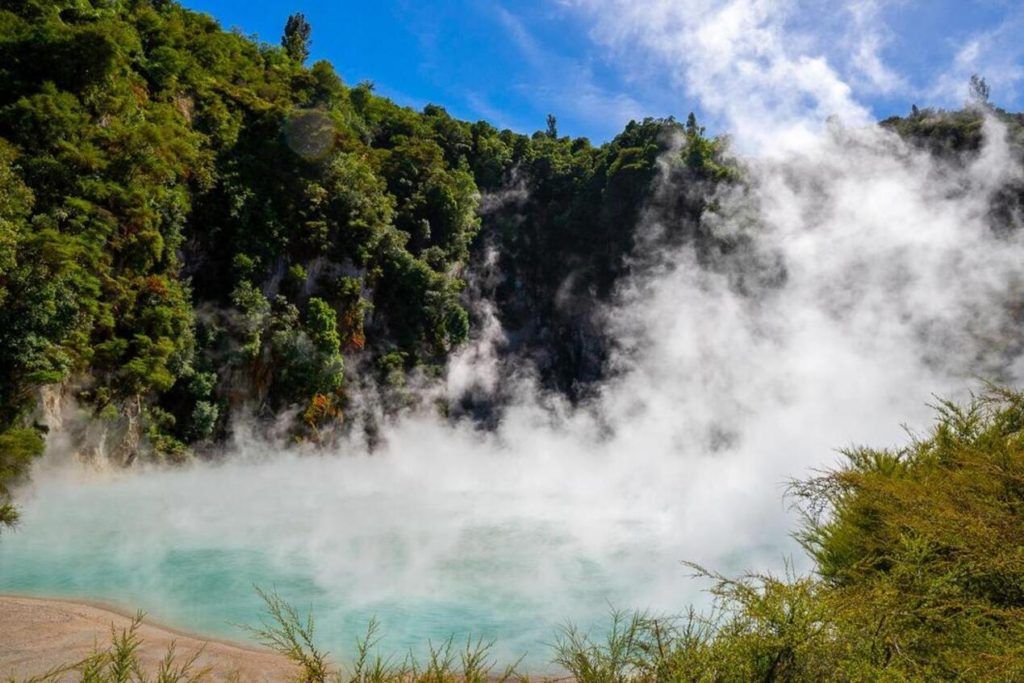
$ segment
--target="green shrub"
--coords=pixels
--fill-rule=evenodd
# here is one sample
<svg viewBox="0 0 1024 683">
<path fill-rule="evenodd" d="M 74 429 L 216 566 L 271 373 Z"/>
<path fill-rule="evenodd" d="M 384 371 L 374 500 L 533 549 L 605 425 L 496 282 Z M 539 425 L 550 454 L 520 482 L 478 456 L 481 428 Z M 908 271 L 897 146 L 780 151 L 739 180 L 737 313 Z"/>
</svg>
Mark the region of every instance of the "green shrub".
<svg viewBox="0 0 1024 683">
<path fill-rule="evenodd" d="M 0 433 L 0 529 L 16 526 L 18 519 L 18 513 L 13 503 L 12 488 L 27 477 L 33 459 L 41 455 L 44 447 L 44 442 L 41 436 L 33 429 L 16 428 Z"/>
</svg>

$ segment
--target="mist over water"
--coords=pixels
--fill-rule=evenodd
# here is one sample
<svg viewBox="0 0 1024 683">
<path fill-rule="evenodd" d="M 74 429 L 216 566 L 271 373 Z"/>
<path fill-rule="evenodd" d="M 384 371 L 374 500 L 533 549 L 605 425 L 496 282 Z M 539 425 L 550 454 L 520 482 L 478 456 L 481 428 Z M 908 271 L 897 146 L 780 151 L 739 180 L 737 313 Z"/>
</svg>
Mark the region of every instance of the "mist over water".
<svg viewBox="0 0 1024 683">
<path fill-rule="evenodd" d="M 778 570 L 787 558 L 808 569 L 789 534 L 795 521 L 783 498 L 786 481 L 838 462 L 837 449 L 857 443 L 881 447 L 905 443 L 904 425 L 922 432 L 929 427 L 933 397 L 963 398 L 982 377 L 1013 384 L 1021 379 L 1018 305 L 1024 288 L 1024 247 L 1016 231 L 992 230 L 991 195 L 1020 172 L 997 121 L 985 120 L 985 147 L 976 157 L 939 162 L 876 126 L 820 126 L 784 137 L 775 151 L 743 159 L 747 183 L 720 197 L 708 223 L 742 247 L 708 259 L 692 243 L 670 248 L 658 237 L 671 228 L 655 203 L 645 215 L 634 275 L 624 284 L 605 317 L 619 344 L 612 363 L 616 371 L 593 401 L 574 410 L 521 379 L 513 392 L 517 397 L 494 432 L 420 413 L 397 420 L 385 430 L 383 448 L 371 455 L 355 440 L 326 455 L 299 454 L 240 433 L 227 458 L 178 470 L 89 471 L 51 452 L 23 498 L 23 528 L 0 543 L 0 590 L 99 598 L 149 610 L 164 621 L 223 635 L 240 635 L 233 623 L 255 623 L 261 606 L 251 584 L 274 588 L 299 607 L 313 606 L 327 649 L 344 655 L 370 616 L 378 615 L 394 650 L 468 632 L 499 640 L 498 651 L 540 666 L 560 623 L 599 624 L 611 605 L 673 613 L 706 599 L 679 561 L 692 560 L 721 571 Z M 494 382 L 500 330 L 491 323 L 453 365 L 450 391 Z M 658 180 L 657 197 L 682 192 L 666 176 Z"/>
<path fill-rule="evenodd" d="M 794 521 L 783 500 L 785 481 L 837 461 L 836 449 L 856 443 L 884 446 L 904 442 L 902 424 L 927 429 L 932 396 L 963 396 L 982 376 L 1014 382 L 1020 374 L 1011 303 L 1020 297 L 1024 251 L 1015 233 L 996 235 L 987 224 L 990 193 L 1015 170 L 996 122 L 987 122 L 987 147 L 975 160 L 953 168 L 910 150 L 890 134 L 875 128 L 825 131 L 813 145 L 773 161 L 749 160 L 750 185 L 721 200 L 714 230 L 747 234 L 748 247 L 701 264 L 692 246 L 637 255 L 640 272 L 624 287 L 608 318 L 620 341 L 617 372 L 592 403 L 575 411 L 521 383 L 519 399 L 493 433 L 419 414 L 400 419 L 386 431 L 384 449 L 369 456 L 356 442 L 324 455 L 296 454 L 241 434 L 225 461 L 177 470 L 87 471 L 51 453 L 24 501 L 24 527 L 0 543 L 0 590 L 76 595 L 140 606 L 175 624 L 238 636 L 234 623 L 252 623 L 261 607 L 250 585 L 276 586 L 289 600 L 314 607 L 331 650 L 344 653 L 370 616 L 379 615 L 395 648 L 468 631 L 501 639 L 501 652 L 544 660 L 556 626 L 567 619 L 598 624 L 611 605 L 674 612 L 704 598 L 679 561 L 692 560 L 726 571 L 778 568 L 788 555 L 807 567 L 788 535 Z M 495 355 L 477 345 L 459 370 L 488 377 Z M 644 218 L 649 236 L 665 228 L 654 209 Z M 493 344 L 494 328 L 478 344 Z"/>
</svg>

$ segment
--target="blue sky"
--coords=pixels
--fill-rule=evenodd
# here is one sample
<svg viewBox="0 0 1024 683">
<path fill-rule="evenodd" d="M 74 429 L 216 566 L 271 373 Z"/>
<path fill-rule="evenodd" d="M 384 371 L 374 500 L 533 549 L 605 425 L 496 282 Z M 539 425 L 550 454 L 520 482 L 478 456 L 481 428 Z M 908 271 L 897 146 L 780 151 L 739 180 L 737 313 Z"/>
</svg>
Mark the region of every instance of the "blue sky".
<svg viewBox="0 0 1024 683">
<path fill-rule="evenodd" d="M 736 124 L 737 112 L 722 104 L 719 89 L 738 102 L 753 96 L 762 106 L 762 116 L 793 115 L 794 108 L 816 115 L 846 106 L 836 103 L 836 88 L 849 87 L 845 97 L 877 118 L 908 111 L 911 104 L 953 106 L 963 101 L 966 78 L 975 70 L 988 78 L 998 105 L 1021 110 L 1024 69 L 1024 6 L 1009 0 L 849 0 L 832 2 L 800 0 L 525 0 L 498 2 L 479 0 L 363 0 L 184 0 L 185 6 L 214 15 L 222 24 L 276 43 L 289 13 L 303 11 L 313 26 L 312 59 L 329 59 L 348 84 L 371 79 L 381 93 L 417 109 L 430 101 L 444 106 L 454 115 L 528 133 L 543 127 L 548 112 L 557 115 L 561 132 L 606 141 L 634 117 L 675 115 L 679 119 L 694 109 L 715 133 Z M 757 86 L 736 84 L 751 63 L 758 67 Z M 707 41 L 720 36 L 727 49 L 710 54 Z M 745 27 L 740 33 L 716 33 L 730 21 Z M 785 102 L 790 87 L 780 74 L 799 83 Z M 736 46 L 755 34 L 750 44 Z M 733 60 L 728 70 L 720 62 Z"/>
</svg>

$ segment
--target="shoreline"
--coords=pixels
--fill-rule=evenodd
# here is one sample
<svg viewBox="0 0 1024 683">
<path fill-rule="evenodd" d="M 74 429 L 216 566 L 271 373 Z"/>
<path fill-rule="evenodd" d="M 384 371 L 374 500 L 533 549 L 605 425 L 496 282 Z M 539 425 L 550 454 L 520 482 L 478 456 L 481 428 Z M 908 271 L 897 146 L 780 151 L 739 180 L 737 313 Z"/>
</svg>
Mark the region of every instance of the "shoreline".
<svg viewBox="0 0 1024 683">
<path fill-rule="evenodd" d="M 84 607 L 108 613 L 116 617 L 131 620 L 135 618 L 139 610 L 131 608 L 127 605 L 101 599 L 97 599 L 36 593 L 0 592 L 0 606 L 8 600 L 24 600 L 45 603 Z M 257 644 L 218 636 L 212 636 L 199 631 L 178 626 L 154 618 L 152 614 L 143 610 L 144 624 L 177 637 L 207 642 L 259 654 L 273 653 L 272 651 Z M 0 612 L 0 624 L 4 621 Z"/>
<path fill-rule="evenodd" d="M 0 681 L 10 677 L 16 681 L 41 675 L 59 666 L 79 661 L 92 652 L 97 643 L 102 650 L 109 643 L 112 625 L 119 631 L 129 625 L 138 612 L 126 606 L 98 599 L 6 592 L 0 594 L 0 645 Z M 283 656 L 259 645 L 214 636 L 164 623 L 146 613 L 138 632 L 142 642 L 138 652 L 147 673 L 154 674 L 171 644 L 175 645 L 179 665 L 195 652 L 203 649 L 195 668 L 211 667 L 209 682 L 251 681 L 258 683 L 285 683 L 293 680 L 298 668 Z M 552 683 L 572 679 L 548 673 L 529 677 L 533 681 Z M 77 681 L 72 675 L 65 675 L 59 681 Z"/>
<path fill-rule="evenodd" d="M 0 677 L 28 678 L 39 675 L 55 667 L 78 661 L 91 653 L 97 643 L 102 649 L 110 640 L 111 627 L 120 630 L 128 626 L 137 613 L 125 606 L 97 600 L 11 593 L 2 593 L 0 597 L 0 632 L 5 636 L 0 641 Z M 139 649 L 140 659 L 146 668 L 156 669 L 171 644 L 175 645 L 179 664 L 196 652 L 202 651 L 196 663 L 197 668 L 212 667 L 210 681 L 248 680 L 269 683 L 289 680 L 296 672 L 295 666 L 284 657 L 260 646 L 207 635 L 165 624 L 146 615 L 138 631 L 142 643 Z"/>
</svg>

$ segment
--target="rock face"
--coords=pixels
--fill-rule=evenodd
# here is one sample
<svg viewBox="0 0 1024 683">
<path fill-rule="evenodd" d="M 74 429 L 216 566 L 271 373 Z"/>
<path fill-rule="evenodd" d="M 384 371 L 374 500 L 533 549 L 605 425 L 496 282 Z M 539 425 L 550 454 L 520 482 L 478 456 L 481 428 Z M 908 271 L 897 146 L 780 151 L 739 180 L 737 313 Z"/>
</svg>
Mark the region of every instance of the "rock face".
<svg viewBox="0 0 1024 683">
<path fill-rule="evenodd" d="M 69 383 L 43 385 L 39 390 L 35 408 L 30 421 L 45 432 L 48 457 L 60 459 L 72 458 L 100 469 L 129 466 L 144 452 L 148 452 L 141 418 L 142 404 L 138 397 L 124 401 L 116 411 L 112 410 L 98 416 L 80 404 L 75 397 L 75 388 Z"/>
<path fill-rule="evenodd" d="M 109 641 L 112 628 L 119 631 L 130 626 L 132 619 L 122 614 L 90 604 L 22 597 L 0 597 L 0 678 L 21 680 L 40 675 L 56 667 L 80 660 L 92 653 L 97 643 L 102 649 Z M 271 683 L 293 680 L 297 669 L 284 658 L 265 650 L 194 636 L 144 621 L 137 632 L 141 640 L 140 659 L 147 674 L 155 675 L 169 648 L 173 643 L 179 667 L 200 649 L 194 671 L 209 667 L 211 681 L 251 681 L 255 683 Z M 75 681 L 77 677 L 69 673 L 62 681 Z"/>
</svg>

